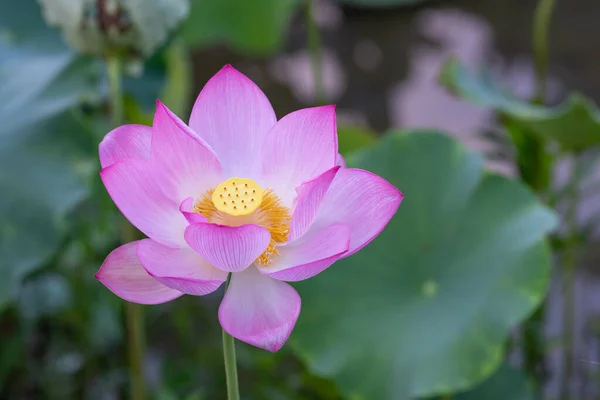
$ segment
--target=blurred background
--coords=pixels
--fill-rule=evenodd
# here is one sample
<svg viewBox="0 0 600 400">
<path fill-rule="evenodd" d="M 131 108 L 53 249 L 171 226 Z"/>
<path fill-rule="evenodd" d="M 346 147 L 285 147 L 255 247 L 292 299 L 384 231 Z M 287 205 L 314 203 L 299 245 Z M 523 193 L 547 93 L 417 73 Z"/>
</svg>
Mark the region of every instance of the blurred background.
<svg viewBox="0 0 600 400">
<path fill-rule="evenodd" d="M 598 244 L 600 115 L 593 100 L 600 96 L 600 2 L 591 0 L 353 0 L 0 0 L 0 345 L 0 399 L 130 399 L 129 362 L 132 336 L 125 319 L 125 303 L 93 278 L 108 253 L 120 244 L 122 218 L 99 181 L 98 144 L 113 125 L 107 64 L 117 58 L 122 66 L 123 120 L 151 125 L 156 97 L 186 121 L 193 101 L 207 80 L 227 63 L 249 76 L 267 94 L 279 118 L 298 108 L 336 103 L 341 152 L 352 166 L 374 170 L 405 192 L 405 201 L 384 233 L 360 253 L 307 282 L 296 284 L 303 298 L 303 311 L 289 342 L 276 355 L 237 342 L 242 399 L 388 400 L 419 399 L 444 400 L 588 400 L 600 398 L 600 255 Z M 203 298 L 186 296 L 165 305 L 138 308 L 144 319 L 143 371 L 147 394 L 134 400 L 182 400 L 226 399 L 220 329 L 216 313 L 223 289 Z"/>
</svg>

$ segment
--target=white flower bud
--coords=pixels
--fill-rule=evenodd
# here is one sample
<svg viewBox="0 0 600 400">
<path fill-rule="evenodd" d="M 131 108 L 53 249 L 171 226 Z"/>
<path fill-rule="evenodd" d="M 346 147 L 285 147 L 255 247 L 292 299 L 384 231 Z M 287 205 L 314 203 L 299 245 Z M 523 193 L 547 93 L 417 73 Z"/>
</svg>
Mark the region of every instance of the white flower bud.
<svg viewBox="0 0 600 400">
<path fill-rule="evenodd" d="M 42 7 L 44 16 L 48 24 L 59 28 L 68 44 L 81 53 L 103 56 L 107 54 L 118 53 L 127 57 L 149 57 L 167 38 L 169 33 L 189 13 L 189 0 L 38 0 Z"/>
</svg>

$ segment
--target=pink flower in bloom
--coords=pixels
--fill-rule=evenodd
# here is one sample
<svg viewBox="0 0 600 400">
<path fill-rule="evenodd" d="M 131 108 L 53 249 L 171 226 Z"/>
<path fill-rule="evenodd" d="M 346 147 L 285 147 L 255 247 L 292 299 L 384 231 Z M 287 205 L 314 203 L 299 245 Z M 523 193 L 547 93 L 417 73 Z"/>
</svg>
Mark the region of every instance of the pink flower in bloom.
<svg viewBox="0 0 600 400">
<path fill-rule="evenodd" d="M 364 247 L 380 233 L 396 211 L 403 195 L 385 179 L 364 170 L 347 168 L 337 150 L 335 106 L 316 107 L 293 112 L 278 121 L 267 98 L 251 80 L 230 66 L 226 66 L 208 82 L 195 102 L 188 126 L 158 101 L 153 126 L 124 125 L 108 133 L 100 145 L 101 178 L 116 205 L 132 224 L 149 237 L 123 245 L 109 254 L 96 276 L 109 289 L 125 300 L 143 304 L 155 304 L 170 301 L 184 294 L 205 295 L 218 289 L 231 273 L 230 285 L 219 307 L 219 320 L 224 330 L 241 341 L 276 352 L 289 337 L 299 315 L 301 303 L 298 293 L 286 281 L 300 281 L 320 273 L 339 259 L 349 256 Z"/>
</svg>

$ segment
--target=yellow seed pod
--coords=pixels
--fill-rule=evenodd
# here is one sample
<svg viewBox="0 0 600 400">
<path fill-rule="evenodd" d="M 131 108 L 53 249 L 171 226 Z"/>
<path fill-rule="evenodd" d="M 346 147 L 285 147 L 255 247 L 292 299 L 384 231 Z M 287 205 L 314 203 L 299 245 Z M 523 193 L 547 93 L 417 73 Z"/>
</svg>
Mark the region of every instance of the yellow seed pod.
<svg viewBox="0 0 600 400">
<path fill-rule="evenodd" d="M 248 215 L 255 211 L 261 205 L 263 198 L 263 189 L 254 181 L 250 179 L 234 177 L 227 180 L 217 185 L 212 195 L 212 200 L 216 208 L 220 211 L 233 216 L 241 216 Z"/>
</svg>

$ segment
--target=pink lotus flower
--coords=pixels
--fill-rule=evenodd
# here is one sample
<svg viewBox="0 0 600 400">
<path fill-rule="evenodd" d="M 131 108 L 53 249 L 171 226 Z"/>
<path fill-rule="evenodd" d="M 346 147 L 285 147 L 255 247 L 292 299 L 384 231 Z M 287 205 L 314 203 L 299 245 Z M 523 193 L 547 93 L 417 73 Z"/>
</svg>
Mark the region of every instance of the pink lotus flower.
<svg viewBox="0 0 600 400">
<path fill-rule="evenodd" d="M 120 246 L 109 254 L 96 276 L 106 287 L 125 300 L 143 304 L 164 303 L 185 294 L 204 295 L 214 291 L 231 275 L 230 285 L 219 308 L 219 319 L 224 330 L 239 340 L 276 352 L 288 338 L 300 313 L 301 301 L 297 292 L 285 281 L 299 281 L 317 275 L 338 260 L 357 252 L 380 233 L 396 211 L 403 197 L 399 191 L 385 180 L 367 171 L 345 167 L 337 149 L 335 106 L 316 107 L 293 112 L 278 121 L 267 98 L 253 82 L 230 66 L 226 66 L 207 83 L 195 103 L 188 126 L 158 101 L 153 126 L 124 125 L 108 133 L 100 145 L 101 177 L 111 197 L 128 220 L 149 238 Z"/>
</svg>

